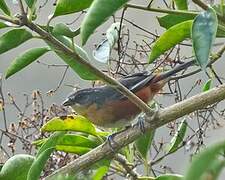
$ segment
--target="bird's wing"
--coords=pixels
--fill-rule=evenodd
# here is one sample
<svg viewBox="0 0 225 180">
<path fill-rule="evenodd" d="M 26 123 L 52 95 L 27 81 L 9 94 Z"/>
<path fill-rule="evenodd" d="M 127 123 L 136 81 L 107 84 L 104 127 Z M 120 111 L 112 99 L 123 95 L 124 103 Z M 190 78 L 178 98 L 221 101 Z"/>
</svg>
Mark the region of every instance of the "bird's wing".
<svg viewBox="0 0 225 180">
<path fill-rule="evenodd" d="M 136 73 L 126 76 L 125 76 L 118 81 L 131 91 L 134 93 L 135 93 L 141 89 L 142 88 L 148 85 L 154 77 L 154 75 L 151 75 L 146 71 L 142 72 Z M 126 97 L 118 91 L 114 89 L 114 88 L 107 85 L 102 89 L 107 95 L 107 100 L 114 100 L 125 99 Z"/>
</svg>

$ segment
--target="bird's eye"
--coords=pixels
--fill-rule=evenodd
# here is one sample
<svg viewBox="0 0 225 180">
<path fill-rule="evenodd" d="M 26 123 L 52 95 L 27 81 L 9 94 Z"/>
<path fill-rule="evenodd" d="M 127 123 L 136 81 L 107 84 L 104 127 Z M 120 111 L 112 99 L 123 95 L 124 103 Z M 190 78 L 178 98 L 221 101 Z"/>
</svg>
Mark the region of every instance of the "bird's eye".
<svg viewBox="0 0 225 180">
<path fill-rule="evenodd" d="M 78 95 L 76 98 L 76 102 L 82 105 L 86 105 L 89 104 L 89 96 L 85 95 Z"/>
</svg>

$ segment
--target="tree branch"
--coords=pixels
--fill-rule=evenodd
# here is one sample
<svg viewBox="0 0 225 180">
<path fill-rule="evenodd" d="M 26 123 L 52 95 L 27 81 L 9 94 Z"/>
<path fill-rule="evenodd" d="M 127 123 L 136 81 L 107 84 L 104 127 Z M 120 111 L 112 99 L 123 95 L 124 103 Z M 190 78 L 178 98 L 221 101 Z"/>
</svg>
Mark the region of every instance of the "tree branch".
<svg viewBox="0 0 225 180">
<path fill-rule="evenodd" d="M 146 116 L 146 122 L 144 123 L 146 130 L 153 130 L 166 124 L 183 116 L 208 106 L 209 105 L 222 101 L 225 97 L 225 84 L 224 84 L 205 92 L 199 94 L 166 108 L 161 111 L 153 118 L 150 116 Z M 128 128 L 126 131 L 121 132 L 114 136 L 114 142 L 115 140 L 114 148 L 115 152 L 111 152 L 111 149 L 107 142 L 97 147 L 84 155 L 80 157 L 63 167 L 59 169 L 46 178 L 46 180 L 54 179 L 57 175 L 62 174 L 74 174 L 79 171 L 88 167 L 98 161 L 104 158 L 112 156 L 118 150 L 132 142 L 142 135 L 140 128 L 136 126 Z"/>
<path fill-rule="evenodd" d="M 131 179 L 137 179 L 139 176 L 140 175 L 131 168 L 133 167 L 130 167 L 126 159 L 122 156 L 118 154 L 114 156 L 114 160 L 118 161 L 123 167 L 131 177 Z"/>
</svg>

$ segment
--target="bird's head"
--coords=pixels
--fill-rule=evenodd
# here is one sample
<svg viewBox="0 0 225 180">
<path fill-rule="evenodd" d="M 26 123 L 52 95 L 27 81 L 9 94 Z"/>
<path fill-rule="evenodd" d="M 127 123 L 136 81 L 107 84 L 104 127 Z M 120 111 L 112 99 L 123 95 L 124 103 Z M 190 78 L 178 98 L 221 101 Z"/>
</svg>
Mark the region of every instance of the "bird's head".
<svg viewBox="0 0 225 180">
<path fill-rule="evenodd" d="M 62 104 L 62 105 L 67 106 L 71 106 L 76 112 L 79 109 L 87 108 L 89 106 L 93 103 L 92 92 L 91 94 L 91 89 L 92 88 L 88 89 L 79 90 L 74 93 L 70 94 L 67 98 Z"/>
</svg>

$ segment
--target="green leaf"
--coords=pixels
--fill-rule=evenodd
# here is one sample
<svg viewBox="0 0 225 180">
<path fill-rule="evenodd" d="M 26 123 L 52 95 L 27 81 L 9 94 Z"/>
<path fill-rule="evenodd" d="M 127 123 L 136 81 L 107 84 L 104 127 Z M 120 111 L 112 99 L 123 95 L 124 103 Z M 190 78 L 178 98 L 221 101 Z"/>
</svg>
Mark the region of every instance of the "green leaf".
<svg viewBox="0 0 225 180">
<path fill-rule="evenodd" d="M 180 15 L 170 14 L 160 17 L 157 17 L 158 23 L 159 21 L 160 26 L 165 28 L 168 29 L 173 26 L 177 24 L 181 23 L 185 21 L 192 20 L 196 17 L 196 14 L 192 13 L 194 14 L 184 14 Z"/>
<path fill-rule="evenodd" d="M 100 180 L 103 179 L 104 175 L 108 172 L 111 161 L 111 159 L 103 159 L 99 161 L 98 161 L 91 166 L 90 169 L 94 170 L 93 174 L 91 175 L 90 179 L 96 180 Z"/>
<path fill-rule="evenodd" d="M 62 23 L 60 23 L 56 25 L 53 30 L 53 34 L 57 35 L 61 35 L 66 36 L 70 38 L 72 38 L 76 36 L 80 33 L 80 29 L 79 29 L 75 31 L 70 30 L 70 28 L 64 24 Z"/>
<path fill-rule="evenodd" d="M 11 27 L 9 26 L 5 23 L 4 22 L 0 22 L 0 29 L 6 28 L 7 27 Z"/>
<path fill-rule="evenodd" d="M 216 158 L 211 164 L 209 168 L 206 170 L 202 176 L 202 180 L 206 180 L 210 179 L 208 180 L 213 179 L 211 180 L 216 179 L 214 180 L 218 179 L 219 176 L 222 170 L 225 166 L 225 160 L 223 159 Z"/>
<path fill-rule="evenodd" d="M 217 158 L 220 153 L 220 152 L 225 150 L 225 141 L 223 141 L 223 142 L 215 144 L 203 150 L 198 154 L 195 156 L 194 157 L 192 162 L 186 173 L 184 180 L 200 180 L 203 174 L 204 174 L 211 166 L 213 162 L 218 160 Z"/>
<path fill-rule="evenodd" d="M 204 92 L 208 91 L 211 87 L 212 79 L 209 79 L 204 85 L 202 89 L 203 93 Z"/>
<path fill-rule="evenodd" d="M 39 180 L 40 178 L 41 173 L 44 168 L 45 165 L 51 154 L 51 153 L 56 149 L 52 147 L 52 148 L 45 149 L 35 160 L 31 166 L 31 167 L 28 173 L 27 180 Z"/>
<path fill-rule="evenodd" d="M 203 70 L 205 70 L 207 66 L 212 45 L 215 39 L 217 30 L 218 22 L 216 13 L 214 9 L 210 8 L 208 8 L 208 10 L 204 12 L 203 12 L 196 17 L 193 23 L 192 30 L 192 40 L 194 53 L 197 61 Z"/>
<path fill-rule="evenodd" d="M 59 139 L 66 133 L 64 132 L 55 132 L 54 134 L 50 136 L 50 137 L 41 147 L 38 152 L 37 152 L 35 161 L 32 164 L 30 169 L 28 173 L 27 180 L 38 180 L 45 165 L 51 154 L 54 150 L 56 145 L 57 144 Z"/>
<path fill-rule="evenodd" d="M 78 155 L 82 155 L 88 152 L 94 148 L 83 147 L 77 146 L 73 146 L 65 145 L 67 146 L 61 145 L 56 145 L 56 150 L 63 151 L 69 153 L 73 153 Z"/>
<path fill-rule="evenodd" d="M 177 8 L 180 10 L 187 10 L 188 8 L 187 0 L 174 0 L 175 3 Z"/>
<path fill-rule="evenodd" d="M 33 156 L 26 154 L 17 154 L 8 159 L 3 166 L 0 173 L 0 180 L 22 180 L 27 179 L 27 175 L 29 170 L 31 166 L 31 165 L 35 159 Z"/>
<path fill-rule="evenodd" d="M 90 36 L 95 30 L 98 26 L 99 26 L 104 22 L 112 15 L 118 10 L 126 3 L 130 0 L 95 0 L 91 5 L 81 25 L 81 34 L 82 44 L 84 45 Z"/>
<path fill-rule="evenodd" d="M 161 175 L 154 179 L 157 180 L 183 180 L 183 176 L 175 174 L 164 174 L 166 175 Z"/>
<path fill-rule="evenodd" d="M 196 16 L 196 14 L 192 13 L 194 14 L 188 14 L 176 15 L 172 14 L 163 16 L 161 17 L 157 17 L 157 19 L 161 27 L 168 29 L 173 26 L 182 22 L 189 20 L 193 20 Z M 221 25 L 218 25 L 218 27 L 216 37 L 220 37 L 224 38 L 225 36 L 225 27 Z"/>
<path fill-rule="evenodd" d="M 5 2 L 5 0 L 0 0 L 0 8 L 6 15 L 10 16 L 11 12 L 10 14 L 10 10 Z"/>
<path fill-rule="evenodd" d="M 51 50 L 47 47 L 40 47 L 42 48 L 37 48 L 31 49 L 27 51 L 23 54 L 19 55 L 16 59 L 14 59 L 10 66 L 8 68 L 6 74 L 6 79 L 17 72 L 21 70 L 25 67 L 27 66 L 36 60 L 41 56 Z"/>
<path fill-rule="evenodd" d="M 62 145 L 77 146 L 84 147 L 93 148 L 99 145 L 100 143 L 98 142 L 81 135 L 73 134 L 67 134 L 63 136 L 59 139 L 59 140 L 57 145 Z"/>
<path fill-rule="evenodd" d="M 179 126 L 177 131 L 174 136 L 171 140 L 169 146 L 167 148 L 167 152 L 165 153 L 170 153 L 175 152 L 178 148 L 178 147 L 183 141 L 184 137 L 186 133 L 187 127 L 187 123 L 185 119 L 184 119 Z"/>
<path fill-rule="evenodd" d="M 48 139 L 44 144 L 43 143 L 40 149 L 39 149 L 36 155 L 37 158 L 42 152 L 43 152 L 47 149 L 52 148 L 53 146 L 53 148 L 57 145 L 58 141 L 65 133 L 65 131 L 61 132 L 54 132 Z"/>
<path fill-rule="evenodd" d="M 5 52 L 18 46 L 28 40 L 32 38 L 32 34 L 24 29 L 20 28 L 22 29 L 14 29 L 7 32 L 4 35 L 0 37 L 0 54 L 4 53 Z"/>
<path fill-rule="evenodd" d="M 137 149 L 137 150 L 140 154 L 144 160 L 148 160 L 147 159 L 148 152 L 151 146 L 155 131 L 149 131 L 147 132 L 141 136 L 135 141 L 135 145 Z"/>
<path fill-rule="evenodd" d="M 153 46 L 152 49 L 149 60 L 150 64 L 151 63 L 157 58 L 165 52 L 176 45 L 181 42 L 185 39 L 189 37 L 190 37 L 190 32 L 193 20 L 189 20 L 178 24 L 170 28 L 164 33 L 160 36 Z"/>
<path fill-rule="evenodd" d="M 89 7 L 91 4 L 93 0 L 58 0 L 56 6 L 55 11 L 53 16 L 57 16 L 64 15 L 77 12 L 81 11 Z"/>
<path fill-rule="evenodd" d="M 47 122 L 41 129 L 43 131 L 51 132 L 54 131 L 71 131 L 82 132 L 93 135 L 97 135 L 95 126 L 87 119 L 84 117 L 80 115 L 70 115 L 66 116 L 56 117 Z"/>
<path fill-rule="evenodd" d="M 211 7 L 216 11 L 216 13 L 222 16 L 225 14 L 225 5 L 223 4 L 224 5 L 220 4 L 216 4 Z M 221 23 L 222 23 L 222 22 L 221 21 Z"/>
<path fill-rule="evenodd" d="M 25 0 L 26 3 L 29 8 L 33 8 L 35 5 L 37 0 Z"/>
<path fill-rule="evenodd" d="M 225 36 L 225 27 L 221 25 L 218 25 L 216 36 L 217 37 L 218 37 L 221 38 L 219 37 L 224 38 Z"/>
<path fill-rule="evenodd" d="M 103 166 L 97 169 L 92 177 L 92 180 L 102 180 L 104 176 L 105 176 L 109 169 L 109 166 Z"/>
<path fill-rule="evenodd" d="M 47 43 L 51 48 L 51 49 L 55 51 L 55 52 L 61 59 L 65 61 L 65 63 L 69 65 L 82 79 L 89 80 L 95 80 L 99 79 L 94 73 L 90 72 L 90 71 L 85 65 L 81 63 L 76 59 L 75 58 L 70 56 L 70 55 L 65 54 L 60 51 L 51 44 L 47 42 Z M 89 58 L 87 54 L 82 48 L 75 44 L 74 43 L 74 48 L 77 54 L 84 59 L 84 60 L 89 61 Z M 73 49 L 72 43 L 70 39 L 66 37 L 62 36 L 56 36 L 57 39 L 70 48 Z"/>
<path fill-rule="evenodd" d="M 70 146 L 77 146 L 84 147 L 93 148 L 100 144 L 99 142 L 93 140 L 81 135 L 73 134 L 66 134 L 62 136 L 61 137 L 57 142 L 57 145 Z M 43 139 L 41 139 L 33 142 L 32 144 L 34 144 L 38 146 L 42 145 L 44 143 L 49 139 L 47 138 Z"/>
</svg>

